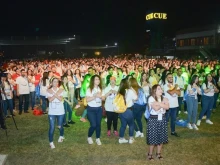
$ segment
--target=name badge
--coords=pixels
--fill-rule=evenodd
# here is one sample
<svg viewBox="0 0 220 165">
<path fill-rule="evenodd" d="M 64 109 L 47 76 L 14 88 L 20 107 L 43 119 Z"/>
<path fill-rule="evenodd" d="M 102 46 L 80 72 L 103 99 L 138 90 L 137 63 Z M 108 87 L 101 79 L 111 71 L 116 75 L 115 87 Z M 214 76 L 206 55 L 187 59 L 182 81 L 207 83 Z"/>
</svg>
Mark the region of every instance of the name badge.
<svg viewBox="0 0 220 165">
<path fill-rule="evenodd" d="M 158 114 L 158 120 L 162 120 L 162 114 Z"/>
</svg>

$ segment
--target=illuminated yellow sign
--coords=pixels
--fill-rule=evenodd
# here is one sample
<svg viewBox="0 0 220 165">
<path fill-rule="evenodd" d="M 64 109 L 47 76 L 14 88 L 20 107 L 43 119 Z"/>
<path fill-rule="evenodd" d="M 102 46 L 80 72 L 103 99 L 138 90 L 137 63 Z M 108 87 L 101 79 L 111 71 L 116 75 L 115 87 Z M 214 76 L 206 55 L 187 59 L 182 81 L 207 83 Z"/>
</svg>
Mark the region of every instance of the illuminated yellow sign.
<svg viewBox="0 0 220 165">
<path fill-rule="evenodd" d="M 99 55 L 102 53 L 97 51 L 96 50 L 95 55 L 99 56 Z"/>
<path fill-rule="evenodd" d="M 157 19 L 167 19 L 167 13 L 151 13 L 147 15 L 146 16 L 146 20 Z"/>
</svg>

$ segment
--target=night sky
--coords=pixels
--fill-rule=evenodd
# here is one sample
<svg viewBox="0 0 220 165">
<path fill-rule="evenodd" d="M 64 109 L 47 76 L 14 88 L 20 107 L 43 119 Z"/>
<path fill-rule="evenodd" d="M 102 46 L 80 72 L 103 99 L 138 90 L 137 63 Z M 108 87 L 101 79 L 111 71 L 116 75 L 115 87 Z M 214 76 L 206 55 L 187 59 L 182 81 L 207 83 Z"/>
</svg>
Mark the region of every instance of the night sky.
<svg viewBox="0 0 220 165">
<path fill-rule="evenodd" d="M 220 23 L 220 2 L 212 0 L 206 1 L 210 4 L 203 3 L 200 1 L 176 1 L 176 3 L 160 3 L 160 1 L 154 0 L 149 1 L 137 0 L 130 1 L 120 0 L 90 0 L 54 1 L 45 1 L 45 2 L 29 0 L 30 1 L 16 1 L 8 0 L 1 3 L 1 8 L 0 13 L 1 17 L 0 24 L 0 36 L 4 35 L 8 36 L 13 35 L 63 35 L 76 34 L 81 36 L 81 45 L 110 45 L 117 41 L 123 50 L 129 52 L 142 51 L 146 42 L 146 26 L 145 15 L 148 10 L 154 10 L 168 13 L 168 18 L 165 29 L 165 35 L 172 37 L 174 37 L 177 30 L 198 26 L 216 23 Z M 38 32 L 34 31 L 37 27 L 40 28 Z"/>
</svg>

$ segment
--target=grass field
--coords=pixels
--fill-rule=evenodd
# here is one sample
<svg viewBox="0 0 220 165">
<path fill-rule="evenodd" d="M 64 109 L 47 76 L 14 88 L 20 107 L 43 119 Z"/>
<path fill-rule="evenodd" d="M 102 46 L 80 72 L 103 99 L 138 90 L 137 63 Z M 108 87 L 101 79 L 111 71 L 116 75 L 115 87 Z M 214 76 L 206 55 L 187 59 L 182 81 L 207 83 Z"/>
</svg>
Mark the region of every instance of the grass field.
<svg viewBox="0 0 220 165">
<path fill-rule="evenodd" d="M 8 139 L 7 139 L 3 130 L 0 130 L 0 154 L 9 154 L 6 165 L 42 165 L 46 164 L 57 165 L 65 165 L 69 164 L 74 165 L 81 165 L 85 164 L 94 165 L 109 165 L 113 164 L 122 165 L 134 165 L 153 164 L 176 165 L 220 165 L 220 108 L 218 107 L 217 112 L 211 115 L 214 125 L 207 125 L 203 119 L 199 131 L 189 130 L 186 128 L 177 127 L 177 131 L 181 137 L 179 138 L 169 136 L 169 143 L 163 147 L 163 154 L 164 160 L 155 160 L 154 162 L 150 162 L 146 159 L 146 155 L 148 147 L 146 144 L 146 138 L 137 138 L 134 144 L 118 144 L 118 138 L 114 137 L 107 137 L 106 132 L 106 122 L 102 120 L 102 132 L 101 136 L 102 146 L 97 146 L 96 144 L 90 145 L 87 144 L 87 131 L 90 123 L 81 123 L 79 119 L 73 118 L 76 123 L 69 128 L 65 128 L 65 136 L 66 140 L 62 143 L 57 144 L 58 136 L 59 138 L 58 130 L 55 130 L 54 140 L 56 148 L 53 150 L 50 149 L 48 139 L 48 122 L 47 115 L 43 116 L 35 116 L 30 113 L 28 114 L 16 115 L 15 119 L 19 129 L 17 131 L 11 118 L 6 120 L 8 131 Z M 146 123 L 143 117 L 144 133 L 146 133 Z M 82 110 L 78 110 L 75 114 L 80 114 Z M 126 137 L 128 137 L 128 132 L 126 129 Z M 182 115 L 183 118 L 187 116 Z M 120 119 L 119 121 L 119 128 L 120 126 Z"/>
</svg>

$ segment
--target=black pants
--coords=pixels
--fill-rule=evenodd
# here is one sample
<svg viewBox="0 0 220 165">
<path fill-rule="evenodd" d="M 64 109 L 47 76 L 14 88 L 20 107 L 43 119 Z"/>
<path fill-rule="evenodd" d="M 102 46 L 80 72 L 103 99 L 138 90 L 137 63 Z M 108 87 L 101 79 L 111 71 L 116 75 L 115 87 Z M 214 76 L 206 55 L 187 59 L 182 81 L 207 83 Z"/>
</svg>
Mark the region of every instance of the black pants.
<svg viewBox="0 0 220 165">
<path fill-rule="evenodd" d="M 107 119 L 107 129 L 110 130 L 111 130 L 111 127 L 113 121 L 113 125 L 114 131 L 117 131 L 118 115 L 118 113 L 106 111 Z"/>
<path fill-rule="evenodd" d="M 2 128 L 4 126 L 4 122 L 3 109 L 2 100 L 0 100 L 0 124 Z"/>
<path fill-rule="evenodd" d="M 22 112 L 23 104 L 23 98 L 24 100 L 24 112 L 27 112 L 28 111 L 29 103 L 29 94 L 21 94 L 23 95 L 19 95 L 19 112 L 21 113 Z"/>
<path fill-rule="evenodd" d="M 75 97 L 78 101 L 79 98 L 81 101 L 80 92 L 80 88 L 76 88 L 75 91 Z"/>
</svg>

